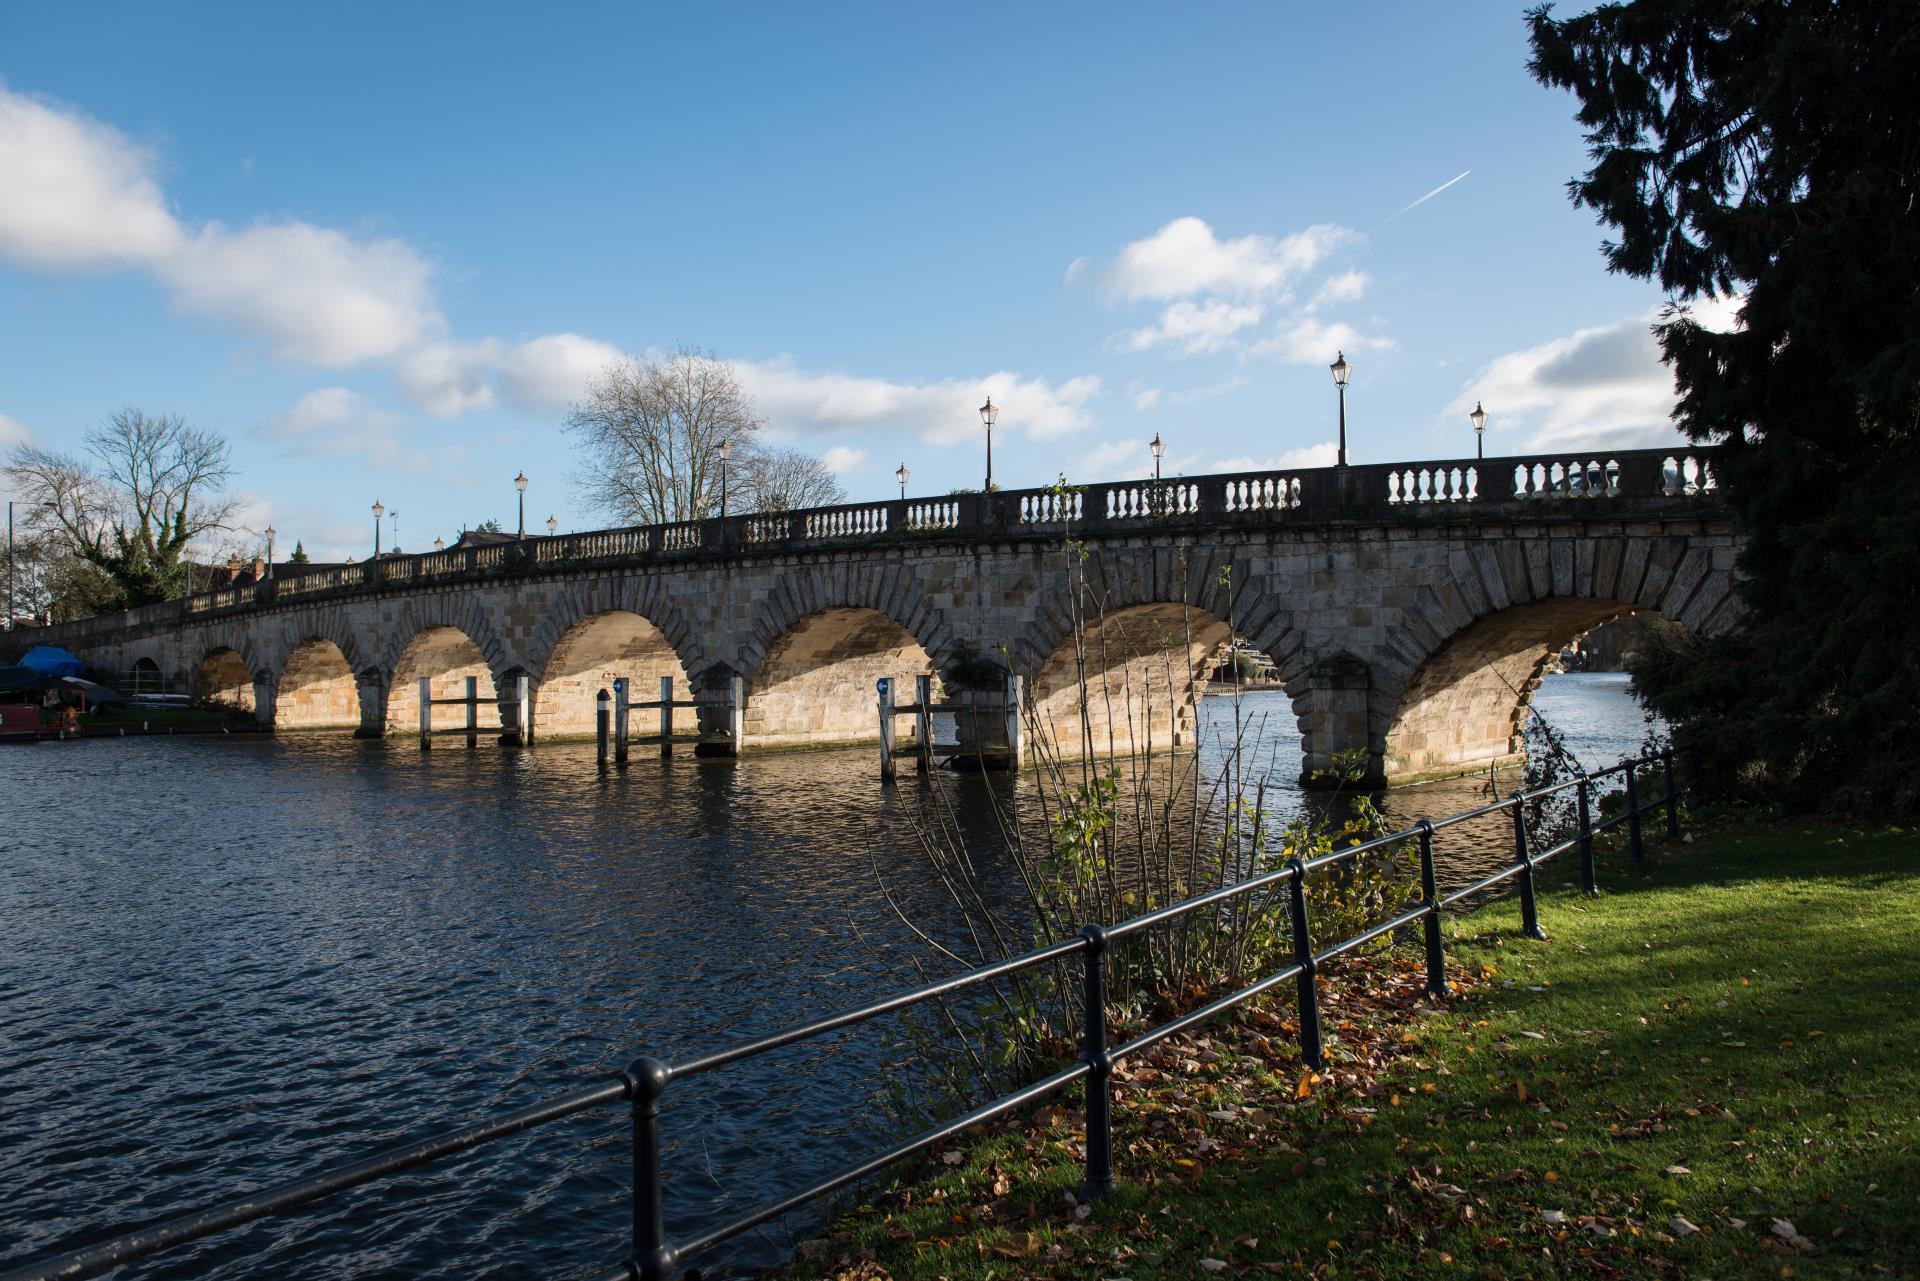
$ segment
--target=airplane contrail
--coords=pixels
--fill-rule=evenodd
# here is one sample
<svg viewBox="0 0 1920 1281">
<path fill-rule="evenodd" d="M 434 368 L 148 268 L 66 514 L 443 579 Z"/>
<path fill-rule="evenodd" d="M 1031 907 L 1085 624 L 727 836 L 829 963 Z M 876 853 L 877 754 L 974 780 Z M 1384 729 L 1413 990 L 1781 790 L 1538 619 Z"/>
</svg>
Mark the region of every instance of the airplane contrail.
<svg viewBox="0 0 1920 1281">
<path fill-rule="evenodd" d="M 1425 203 L 1450 187 L 1458 183 L 1470 174 L 1471 170 L 1467 170 L 1426 193 L 1396 212 L 1387 219 L 1383 221 L 1382 225 Z"/>
</svg>

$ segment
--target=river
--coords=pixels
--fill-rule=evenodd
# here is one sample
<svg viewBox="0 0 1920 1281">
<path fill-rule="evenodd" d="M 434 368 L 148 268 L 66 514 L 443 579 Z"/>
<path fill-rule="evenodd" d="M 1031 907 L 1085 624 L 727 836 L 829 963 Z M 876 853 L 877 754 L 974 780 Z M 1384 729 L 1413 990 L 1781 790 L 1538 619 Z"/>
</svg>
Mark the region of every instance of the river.
<svg viewBox="0 0 1920 1281">
<path fill-rule="evenodd" d="M 941 923 L 952 914 L 911 833 L 923 783 L 881 786 L 871 750 L 759 756 L 735 764 L 637 758 L 625 771 L 598 771 L 590 744 L 418 752 L 410 741 L 286 735 L 81 740 L 0 751 L 7 829 L 0 865 L 0 1268 L 55 1245 L 282 1180 L 352 1154 L 589 1083 L 643 1050 L 673 1057 L 908 985 L 920 948 L 895 911 Z M 587 1276 L 614 1265 L 625 1251 L 629 1178 L 626 1120 L 617 1109 L 559 1124 L 331 1201 L 317 1211 L 242 1229 L 121 1272 L 139 1278 Z M 708 1226 L 857 1157 L 887 1130 L 872 1091 L 900 1051 L 891 1034 L 855 1032 L 673 1088 L 665 1099 L 671 1231 Z M 1642 719 L 1621 675 L 1551 677 L 1535 702 L 1589 766 L 1611 763 L 1640 744 Z M 1400 789 L 1387 802 L 1395 817 L 1437 816 L 1484 802 L 1483 779 Z M 1255 755 L 1297 770 L 1298 733 L 1281 694 L 1245 697 L 1262 726 Z M 1006 780 L 941 776 L 990 871 L 1001 856 L 981 792 Z M 776 1262 L 808 1222 L 804 1213 L 711 1261 L 743 1269 Z M 1501 853 L 1496 832 L 1481 851 L 1450 845 L 1444 873 L 1456 882 Z M 1230 699 L 1202 703 L 1203 744 L 1232 718 Z M 1301 803 L 1289 783 L 1273 794 L 1283 812 Z"/>
</svg>

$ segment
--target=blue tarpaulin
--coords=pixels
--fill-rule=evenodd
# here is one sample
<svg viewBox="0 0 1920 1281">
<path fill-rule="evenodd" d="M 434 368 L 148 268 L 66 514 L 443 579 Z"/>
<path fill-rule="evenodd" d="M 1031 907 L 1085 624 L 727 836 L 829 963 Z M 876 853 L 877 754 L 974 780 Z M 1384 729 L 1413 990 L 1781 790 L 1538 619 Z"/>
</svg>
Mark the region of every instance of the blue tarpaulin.
<svg viewBox="0 0 1920 1281">
<path fill-rule="evenodd" d="M 27 651 L 20 660 L 20 664 L 44 675 L 55 676 L 81 676 L 85 670 L 85 665 L 66 650 L 50 646 L 35 646 Z"/>
</svg>

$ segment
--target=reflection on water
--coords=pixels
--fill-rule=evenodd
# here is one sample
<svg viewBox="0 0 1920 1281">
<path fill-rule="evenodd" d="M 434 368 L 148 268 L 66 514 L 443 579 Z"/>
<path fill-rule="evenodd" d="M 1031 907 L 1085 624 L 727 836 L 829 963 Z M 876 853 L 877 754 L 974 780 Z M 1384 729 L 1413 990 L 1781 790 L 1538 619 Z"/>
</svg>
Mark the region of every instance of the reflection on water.
<svg viewBox="0 0 1920 1281">
<path fill-rule="evenodd" d="M 0 1262 L 15 1262 L 79 1232 L 144 1221 L 418 1133 L 572 1088 L 646 1050 L 670 1056 L 772 1028 L 909 983 L 918 947 L 891 905 L 938 929 L 954 922 L 906 822 L 925 785 L 946 790 L 991 872 L 999 838 L 984 799 L 1005 780 L 958 775 L 882 788 L 870 751 L 755 757 L 739 765 L 637 758 L 626 771 L 599 772 L 591 744 L 420 753 L 405 741 L 241 737 L 87 740 L 0 752 L 10 828 L 0 862 Z M 323 1211 L 241 1231 L 123 1272 L 128 1277 L 589 1275 L 625 1251 L 629 1161 L 624 1117 L 616 1110 L 567 1122 L 330 1202 Z M 888 1057 L 886 1029 L 859 1030 L 673 1088 L 666 1099 L 670 1225 L 681 1235 L 811 1180 L 877 1138 L 870 1084 Z M 1636 745 L 1640 722 L 1617 677 L 1550 680 L 1538 703 L 1601 764 Z M 1297 731 L 1283 697 L 1261 694 L 1242 705 L 1271 704 L 1255 747 L 1289 781 L 1298 768 Z M 1473 782 L 1396 792 L 1388 808 L 1438 814 L 1479 802 Z M 739 1243 L 727 1259 L 742 1266 L 776 1261 L 786 1229 Z"/>
</svg>

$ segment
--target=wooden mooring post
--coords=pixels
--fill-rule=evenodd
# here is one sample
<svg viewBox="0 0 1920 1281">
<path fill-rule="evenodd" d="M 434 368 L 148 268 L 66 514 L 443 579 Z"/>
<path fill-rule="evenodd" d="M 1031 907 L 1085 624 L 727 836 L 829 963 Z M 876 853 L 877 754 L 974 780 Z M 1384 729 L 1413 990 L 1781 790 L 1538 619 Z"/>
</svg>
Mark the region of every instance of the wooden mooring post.
<svg viewBox="0 0 1920 1281">
<path fill-rule="evenodd" d="M 915 730 L 918 750 L 916 754 L 918 773 L 924 776 L 930 773 L 932 766 L 931 720 L 932 676 L 924 673 L 915 676 Z"/>
<path fill-rule="evenodd" d="M 478 677 L 468 676 L 465 681 L 466 706 L 465 711 L 466 745 L 470 750 L 477 749 L 478 741 Z"/>
<path fill-rule="evenodd" d="M 894 729 L 895 711 L 892 678 L 882 677 L 876 683 L 878 699 L 880 758 L 880 776 L 883 781 L 892 782 L 895 778 L 894 749 Z"/>
<path fill-rule="evenodd" d="M 617 764 L 625 765 L 628 761 L 630 700 L 628 678 L 621 677 L 614 680 L 614 759 Z"/>
<path fill-rule="evenodd" d="M 423 676 L 418 679 L 418 702 L 419 748 L 423 753 L 432 749 L 432 708 L 431 681 L 429 677 Z"/>
<path fill-rule="evenodd" d="M 673 677 L 663 675 L 660 679 L 659 710 L 660 755 L 664 760 L 673 756 Z"/>
<path fill-rule="evenodd" d="M 596 728 L 597 762 L 602 768 L 608 764 L 611 714 L 611 697 L 607 688 L 601 688 L 596 694 Z"/>
</svg>

